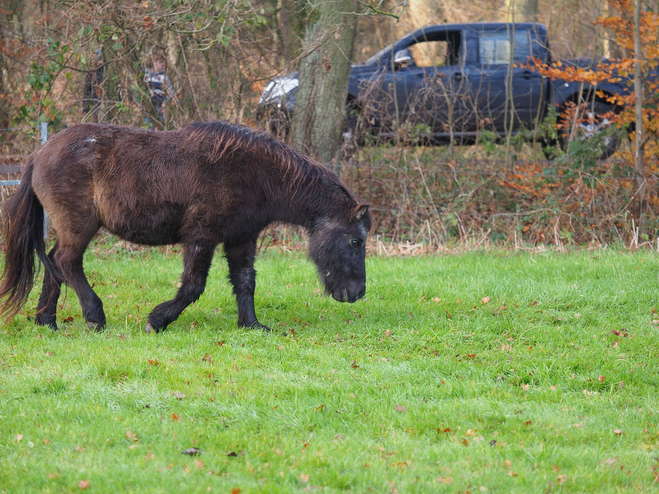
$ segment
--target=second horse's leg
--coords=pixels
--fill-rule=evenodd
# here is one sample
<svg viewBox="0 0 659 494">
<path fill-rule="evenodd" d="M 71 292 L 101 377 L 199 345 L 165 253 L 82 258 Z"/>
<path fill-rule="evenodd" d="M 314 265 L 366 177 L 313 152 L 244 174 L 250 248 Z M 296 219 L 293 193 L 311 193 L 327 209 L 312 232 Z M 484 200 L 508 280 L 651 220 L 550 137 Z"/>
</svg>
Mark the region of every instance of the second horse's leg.
<svg viewBox="0 0 659 494">
<path fill-rule="evenodd" d="M 269 331 L 270 328 L 259 323 L 255 314 L 254 303 L 254 297 L 256 282 L 256 272 L 254 268 L 254 263 L 256 251 L 256 243 L 257 235 L 247 241 L 235 244 L 229 243 L 225 243 L 224 247 L 225 253 L 229 268 L 229 276 L 238 307 L 238 327 L 260 328 Z"/>
<path fill-rule="evenodd" d="M 172 322 L 176 320 L 183 310 L 198 299 L 204 291 L 216 244 L 211 242 L 200 241 L 184 244 L 184 271 L 179 289 L 174 299 L 159 304 L 150 314 L 145 328 L 146 332 L 163 330 Z"/>
</svg>

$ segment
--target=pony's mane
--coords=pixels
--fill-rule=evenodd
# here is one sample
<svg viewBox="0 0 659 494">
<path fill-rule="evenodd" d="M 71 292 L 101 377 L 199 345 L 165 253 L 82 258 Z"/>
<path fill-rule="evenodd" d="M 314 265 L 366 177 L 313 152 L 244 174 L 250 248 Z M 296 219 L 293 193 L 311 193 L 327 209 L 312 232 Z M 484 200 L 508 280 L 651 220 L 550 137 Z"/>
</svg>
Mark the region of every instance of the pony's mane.
<svg viewBox="0 0 659 494">
<path fill-rule="evenodd" d="M 359 202 L 353 194 L 340 182 L 336 176 L 325 167 L 310 157 L 285 144 L 271 135 L 245 126 L 218 121 L 193 123 L 186 128 L 191 132 L 187 140 L 202 142 L 208 147 L 209 159 L 215 162 L 228 158 L 236 152 L 250 153 L 263 158 L 282 167 L 285 171 L 286 182 L 292 193 L 303 184 L 322 182 L 342 192 L 352 202 Z"/>
</svg>

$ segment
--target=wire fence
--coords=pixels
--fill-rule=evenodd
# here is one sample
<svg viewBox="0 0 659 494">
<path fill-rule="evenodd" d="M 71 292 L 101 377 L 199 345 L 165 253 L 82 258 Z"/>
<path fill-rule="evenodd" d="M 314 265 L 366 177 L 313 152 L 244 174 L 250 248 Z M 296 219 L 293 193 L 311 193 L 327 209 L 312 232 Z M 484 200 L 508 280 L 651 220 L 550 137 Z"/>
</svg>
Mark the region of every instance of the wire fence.
<svg viewBox="0 0 659 494">
<path fill-rule="evenodd" d="M 29 130 L 39 129 L 40 133 L 40 141 L 43 146 L 48 140 L 48 126 L 47 122 L 43 122 L 38 126 L 26 126 L 11 128 L 6 128 L 0 129 L 0 132 L 17 132 Z M 3 163 L 0 163 L 0 169 L 4 168 L 4 173 L 7 174 L 16 173 L 20 172 L 20 165 Z M 0 180 L 0 187 L 18 186 L 21 182 L 20 179 L 11 179 L 7 180 Z M 48 235 L 48 217 L 44 208 L 44 218 L 43 223 L 44 239 L 47 239 Z M 5 159 L 9 158 L 22 161 L 28 156 L 24 155 L 7 155 Z"/>
<path fill-rule="evenodd" d="M 491 241 L 517 246 L 527 244 L 583 245 L 593 242 L 601 245 L 622 242 L 628 245 L 640 245 L 656 238 L 659 230 L 659 173 L 655 166 L 648 166 L 649 175 L 639 178 L 625 161 L 612 159 L 591 162 L 587 167 L 578 163 L 531 159 L 508 162 L 495 159 L 473 159 L 469 157 L 470 150 L 456 151 L 453 158 L 447 158 L 447 149 L 428 147 L 400 149 L 393 147 L 388 150 L 380 149 L 362 151 L 341 169 L 341 179 L 364 200 L 370 203 L 375 219 L 374 236 L 391 242 L 418 243 L 442 248 L 453 241 L 482 243 Z M 647 208 L 642 230 L 640 224 L 638 193 L 641 184 L 645 187 Z"/>
<path fill-rule="evenodd" d="M 634 208 L 639 181 L 624 162 L 611 160 L 599 163 L 595 169 L 581 169 L 546 160 L 508 162 L 495 159 L 470 159 L 464 155 L 456 159 L 447 159 L 445 150 L 435 148 L 379 149 L 375 147 L 363 149 L 346 161 L 341 171 L 341 177 L 351 190 L 370 204 L 375 217 L 374 234 L 376 238 L 393 242 L 422 242 L 433 246 L 444 245 L 452 239 L 486 239 L 499 241 L 564 244 L 568 243 L 583 244 L 591 241 L 606 243 L 617 240 L 632 244 L 651 240 L 642 238 L 638 228 L 638 215 Z M 8 176 L 0 182 L 2 189 L 20 184 L 20 164 L 28 155 L 7 153 L 0 156 L 0 171 Z M 650 198 L 650 237 L 655 238 L 659 227 L 659 174 L 653 171 L 644 179 Z M 48 138 L 48 127 L 45 123 L 37 127 L 26 126 L 4 129 L 0 132 L 39 132 L 42 145 Z M 45 218 L 44 235 L 48 232 Z"/>
</svg>

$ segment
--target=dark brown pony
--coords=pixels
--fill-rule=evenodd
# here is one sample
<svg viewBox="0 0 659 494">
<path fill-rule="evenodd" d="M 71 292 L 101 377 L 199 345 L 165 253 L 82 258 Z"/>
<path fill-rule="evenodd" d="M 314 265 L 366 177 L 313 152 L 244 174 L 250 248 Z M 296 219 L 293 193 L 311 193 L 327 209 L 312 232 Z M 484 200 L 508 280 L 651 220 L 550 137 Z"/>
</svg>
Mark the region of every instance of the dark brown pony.
<svg viewBox="0 0 659 494">
<path fill-rule="evenodd" d="M 255 271 L 253 267 L 259 233 L 272 222 L 283 222 L 304 226 L 309 234 L 309 254 L 315 262 L 327 293 L 340 302 L 354 302 L 365 294 L 365 242 L 371 222 L 368 206 L 360 202 L 329 170 L 272 137 L 241 126 L 214 122 L 193 124 L 179 131 L 161 132 L 99 124 L 78 125 L 58 133 L 28 159 L 17 194 L 7 203 L 4 213 L 6 256 L 0 291 L 4 303 L 0 312 L 12 318 L 27 301 L 35 276 L 34 251 L 45 267 L 42 293 L 38 302 L 36 323 L 56 328 L 56 311 L 62 283 L 70 285 L 77 294 L 88 326 L 99 329 L 107 324 L 102 303 L 87 281 L 83 269 L 83 254 L 95 233 L 102 227 L 121 238 L 134 243 L 156 245 L 181 243 L 184 247 L 184 269 L 180 288 L 173 299 L 159 304 L 149 315 L 146 330 L 160 331 L 176 320 L 182 311 L 202 295 L 216 245 L 223 243 L 230 279 L 238 305 L 238 326 L 263 328 L 254 312 Z M 54 246 L 47 256 L 43 239 L 43 205 L 58 235 Z"/>
</svg>

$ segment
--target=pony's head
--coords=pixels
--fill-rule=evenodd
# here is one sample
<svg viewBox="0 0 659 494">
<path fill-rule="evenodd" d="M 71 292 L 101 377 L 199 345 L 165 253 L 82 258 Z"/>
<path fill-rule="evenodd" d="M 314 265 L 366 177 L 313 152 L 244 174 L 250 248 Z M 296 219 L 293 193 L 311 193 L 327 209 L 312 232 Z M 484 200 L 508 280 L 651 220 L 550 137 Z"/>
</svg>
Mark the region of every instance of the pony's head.
<svg viewBox="0 0 659 494">
<path fill-rule="evenodd" d="M 327 294 L 331 294 L 334 299 L 340 302 L 348 302 L 352 303 L 364 296 L 366 290 L 365 253 L 365 246 L 367 235 L 371 225 L 371 218 L 367 205 L 360 204 L 355 207 L 345 219 L 324 218 L 315 225 L 310 232 L 309 247 L 309 254 L 316 264 Z"/>
</svg>

